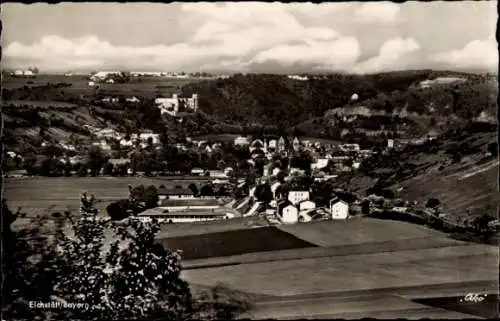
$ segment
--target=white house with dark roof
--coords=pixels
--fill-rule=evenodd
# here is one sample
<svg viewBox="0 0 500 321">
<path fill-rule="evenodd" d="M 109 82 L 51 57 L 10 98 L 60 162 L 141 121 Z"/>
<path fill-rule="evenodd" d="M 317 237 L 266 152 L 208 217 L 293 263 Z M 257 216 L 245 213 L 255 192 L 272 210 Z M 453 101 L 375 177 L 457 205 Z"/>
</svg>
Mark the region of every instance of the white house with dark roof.
<svg viewBox="0 0 500 321">
<path fill-rule="evenodd" d="M 334 198 L 330 200 L 330 206 L 331 218 L 334 219 L 347 219 L 349 215 L 349 205 L 345 202 L 341 200 L 338 198 Z"/>
<path fill-rule="evenodd" d="M 298 222 L 298 209 L 291 202 L 287 200 L 284 200 L 277 203 L 277 215 L 280 221 L 283 223 L 293 224 Z"/>
<path fill-rule="evenodd" d="M 249 150 L 251 153 L 257 149 L 263 150 L 264 152 L 264 144 L 262 140 L 258 139 L 257 139 L 253 141 L 252 142 L 249 147 Z"/>
</svg>

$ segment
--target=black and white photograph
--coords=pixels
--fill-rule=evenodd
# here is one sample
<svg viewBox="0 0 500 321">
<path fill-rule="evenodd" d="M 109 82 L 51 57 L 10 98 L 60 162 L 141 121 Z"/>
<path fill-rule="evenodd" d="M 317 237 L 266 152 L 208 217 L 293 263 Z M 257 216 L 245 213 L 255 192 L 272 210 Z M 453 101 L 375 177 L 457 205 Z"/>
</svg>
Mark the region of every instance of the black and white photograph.
<svg viewBox="0 0 500 321">
<path fill-rule="evenodd" d="M 41 3 L 2 2 L 1 6 L 2 280 L 2 320 L 170 320 L 431 319 L 496 319 L 499 315 L 499 164 L 497 107 L 499 58 L 497 39 L 498 1 L 240 2 L 73 2 Z"/>
</svg>

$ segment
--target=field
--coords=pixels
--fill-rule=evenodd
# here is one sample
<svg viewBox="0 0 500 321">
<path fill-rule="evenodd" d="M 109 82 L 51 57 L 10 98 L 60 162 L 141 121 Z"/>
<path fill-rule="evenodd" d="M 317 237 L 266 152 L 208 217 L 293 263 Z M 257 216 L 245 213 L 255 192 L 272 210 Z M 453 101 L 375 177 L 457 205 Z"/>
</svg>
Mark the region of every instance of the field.
<svg viewBox="0 0 500 321">
<path fill-rule="evenodd" d="M 88 195 L 94 194 L 98 201 L 98 209 L 103 212 L 108 204 L 112 201 L 128 197 L 128 185 L 136 186 L 141 184 L 158 186 L 162 184 L 172 188 L 176 185 L 187 186 L 192 183 L 200 182 L 201 178 L 190 178 L 180 179 L 166 178 L 110 177 L 60 177 L 56 178 L 38 177 L 33 178 L 5 179 L 3 183 L 3 197 L 7 199 L 9 207 L 15 211 L 19 207 L 30 216 L 44 211 L 50 208 L 51 212 L 68 210 L 73 213 L 77 212 L 80 206 L 79 201 L 81 193 L 86 191 Z"/>
<path fill-rule="evenodd" d="M 336 292 L 459 282 L 496 281 L 497 273 L 498 248 L 490 246 L 463 242 L 450 239 L 443 234 L 426 228 L 408 223 L 363 218 L 339 222 L 327 221 L 278 227 L 301 240 L 320 246 L 284 250 L 279 248 L 283 245 L 276 241 L 274 249 L 269 248 L 266 242 L 261 243 L 261 247 L 247 246 L 247 253 L 225 257 L 216 257 L 228 254 L 217 252 L 223 238 L 239 235 L 250 243 L 254 243 L 252 234 L 271 239 L 271 235 L 262 236 L 258 233 L 269 233 L 269 228 L 232 230 L 231 235 L 222 236 L 224 223 L 212 223 L 211 226 L 220 226 L 214 241 L 209 239 L 208 235 L 199 235 L 202 231 L 190 231 L 195 237 L 178 237 L 169 245 L 174 248 L 182 248 L 199 253 L 207 259 L 195 259 L 198 255 L 188 254 L 183 262 L 185 278 L 192 283 L 207 286 L 222 282 L 244 291 L 278 296 L 325 292 Z M 215 228 L 203 232 L 214 233 Z M 182 235 L 188 235 L 187 226 Z"/>
<path fill-rule="evenodd" d="M 442 237 L 443 234 L 425 227 L 404 222 L 358 218 L 356 219 L 341 221 L 326 221 L 312 222 L 308 224 L 282 225 L 280 229 L 307 241 L 324 247 L 354 245 L 355 244 L 370 244 L 378 242 L 406 240 L 429 237 Z"/>
<path fill-rule="evenodd" d="M 19 100 L 10 100 L 8 101 L 4 101 L 3 100 L 2 105 L 12 105 L 16 107 L 22 107 L 26 106 L 33 107 L 37 107 L 46 108 L 50 107 L 61 108 L 74 108 L 79 107 L 76 105 L 71 103 L 54 101 L 41 101 Z"/>
<path fill-rule="evenodd" d="M 262 227 L 262 228 L 223 232 L 200 235 L 173 237 L 162 239 L 161 242 L 167 248 L 181 249 L 183 252 L 183 259 L 186 260 L 228 256 L 246 253 L 292 249 L 310 247 L 314 247 L 315 245 L 299 239 L 274 227 Z M 243 243 L 239 240 L 245 240 Z"/>
<path fill-rule="evenodd" d="M 224 233 L 224 224 L 214 222 L 204 229 L 185 226 L 177 235 L 192 235 L 192 238 L 176 238 L 176 243 L 171 246 L 201 253 L 200 255 L 185 254 L 183 262 L 183 277 L 195 287 L 207 287 L 222 283 L 237 290 L 248 292 L 262 298 L 258 300 L 254 309 L 241 317 L 282 319 L 307 317 L 324 318 L 401 317 L 462 317 L 480 314 L 452 308 L 448 311 L 412 301 L 414 299 L 440 297 L 451 297 L 477 291 L 488 293 L 496 289 L 498 276 L 498 251 L 496 247 L 458 241 L 448 238 L 442 233 L 409 223 L 362 218 L 339 222 L 329 221 L 283 226 L 278 228 L 316 246 L 287 249 L 280 249 L 281 243 L 276 241 L 272 250 L 263 242 L 261 246 L 245 245 L 247 253 L 229 256 L 217 249 L 222 244 L 213 240 L 207 241 L 208 235 L 198 235 L 202 233 Z M 270 228 L 252 229 L 242 222 L 238 226 L 228 227 L 231 235 L 239 235 L 249 243 L 255 243 L 251 233 L 263 238 L 259 233 L 270 233 Z M 223 235 L 217 235 L 215 239 L 223 239 Z M 491 306 L 488 311 L 480 313 L 491 313 Z M 208 257 L 194 259 L 198 256 Z"/>
<path fill-rule="evenodd" d="M 64 91 L 70 94 L 91 94 L 99 92 L 110 95 L 114 94 L 118 95 L 137 96 L 142 96 L 151 98 L 157 95 L 168 95 L 179 92 L 181 87 L 192 82 L 202 81 L 202 79 L 189 78 L 185 79 L 142 77 L 132 78 L 129 83 L 121 84 L 96 84 L 97 87 L 87 86 L 89 81 L 87 76 L 76 75 L 67 77 L 63 75 L 38 75 L 35 79 L 8 77 L 4 77 L 2 84 L 6 89 L 12 89 L 27 86 L 41 86 L 49 83 L 53 84 L 62 83 L 68 83 L 72 86 L 63 88 Z"/>
</svg>

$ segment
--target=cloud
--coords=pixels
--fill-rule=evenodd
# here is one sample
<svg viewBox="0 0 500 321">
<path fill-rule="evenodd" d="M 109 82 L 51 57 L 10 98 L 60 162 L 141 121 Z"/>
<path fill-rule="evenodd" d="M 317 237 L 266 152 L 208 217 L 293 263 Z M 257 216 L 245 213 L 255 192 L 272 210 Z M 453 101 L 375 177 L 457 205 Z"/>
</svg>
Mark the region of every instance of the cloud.
<svg viewBox="0 0 500 321">
<path fill-rule="evenodd" d="M 378 55 L 356 65 L 353 69 L 354 72 L 359 73 L 374 73 L 378 72 L 398 69 L 407 67 L 409 63 L 404 59 L 414 52 L 420 50 L 420 45 L 412 38 L 395 38 L 384 43 L 381 48 Z"/>
<path fill-rule="evenodd" d="M 252 60 L 252 63 L 262 63 L 272 61 L 277 62 L 284 66 L 291 66 L 297 64 L 304 64 L 316 67 L 315 69 L 343 70 L 353 66 L 360 55 L 360 48 L 357 39 L 353 37 L 341 37 L 328 41 L 306 41 L 305 43 L 293 45 L 279 45 L 264 51 L 259 52 Z"/>
<path fill-rule="evenodd" d="M 301 60 L 307 63 L 320 59 L 333 60 L 329 56 L 350 60 L 354 50 L 354 58 L 358 55 L 357 43 L 353 46 L 353 41 L 340 38 L 335 30 L 320 26 L 304 26 L 289 11 L 285 3 L 237 3 L 185 3 L 181 5 L 181 13 L 189 17 L 191 23 L 197 23 L 195 31 L 182 42 L 168 45 L 161 44 L 148 46 L 117 46 L 94 35 L 88 35 L 73 39 L 69 39 L 55 35 L 44 36 L 37 42 L 30 44 L 15 42 L 7 46 L 4 52 L 9 61 L 33 61 L 41 69 L 68 69 L 84 67 L 103 68 L 107 66 L 123 66 L 169 70 L 198 70 L 205 67 L 213 69 L 235 67 L 237 63 L 241 62 L 240 70 L 249 64 L 251 58 L 255 56 L 259 59 L 274 58 L 284 59 L 285 65 L 292 58 L 280 52 L 284 48 L 301 51 L 304 56 L 293 54 L 293 61 Z M 308 46 L 292 46 L 297 43 L 308 43 Z M 348 48 L 342 48 L 341 44 L 348 44 Z"/>
<path fill-rule="evenodd" d="M 451 67 L 464 68 L 474 68 L 497 69 L 499 61 L 497 41 L 491 39 L 486 40 L 475 40 L 468 43 L 464 48 L 443 53 L 436 54 L 431 57 L 433 61 L 444 64 Z"/>
<path fill-rule="evenodd" d="M 354 15 L 355 18 L 360 21 L 369 23 L 392 22 L 396 20 L 398 16 L 401 7 L 397 4 L 389 2 L 370 2 L 362 5 L 362 6 L 355 10 Z"/>
</svg>

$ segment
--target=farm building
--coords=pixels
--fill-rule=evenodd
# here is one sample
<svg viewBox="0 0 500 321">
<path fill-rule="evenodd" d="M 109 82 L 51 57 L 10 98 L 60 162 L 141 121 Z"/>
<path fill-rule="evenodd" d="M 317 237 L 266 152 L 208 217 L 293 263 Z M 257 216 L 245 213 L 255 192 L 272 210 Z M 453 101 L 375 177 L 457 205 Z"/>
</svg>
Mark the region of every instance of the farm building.
<svg viewBox="0 0 500 321">
<path fill-rule="evenodd" d="M 180 199 L 194 199 L 195 197 L 193 191 L 187 188 L 184 188 L 180 186 L 176 186 L 173 188 L 166 188 L 165 186 L 161 186 L 158 190 L 158 194 L 160 202 L 161 201 L 167 199 L 173 199 L 171 200 Z"/>
<path fill-rule="evenodd" d="M 332 219 L 346 219 L 349 215 L 349 205 L 345 202 L 341 200 L 338 198 L 334 198 L 330 200 L 330 208 L 331 214 Z"/>
<path fill-rule="evenodd" d="M 221 207 L 217 200 L 213 199 L 165 199 L 161 201 L 159 206 L 163 209 L 166 209 L 170 211 L 177 211 L 196 210 L 200 210 L 209 211 L 214 210 L 222 208 Z"/>
<path fill-rule="evenodd" d="M 286 223 L 292 224 L 298 222 L 298 211 L 296 207 L 289 201 L 285 200 L 277 203 L 277 211 L 278 217 L 281 222 Z"/>
<path fill-rule="evenodd" d="M 233 218 L 234 214 L 230 213 L 205 211 L 174 212 L 168 211 L 170 210 L 164 208 L 158 207 L 159 208 L 150 209 L 143 212 L 138 215 L 140 217 L 145 217 L 161 219 L 165 220 L 169 223 L 188 223 L 208 221 L 228 219 Z"/>
<path fill-rule="evenodd" d="M 291 203 L 295 205 L 303 201 L 308 200 L 309 200 L 309 191 L 290 191 L 288 194 L 288 199 Z"/>
</svg>

